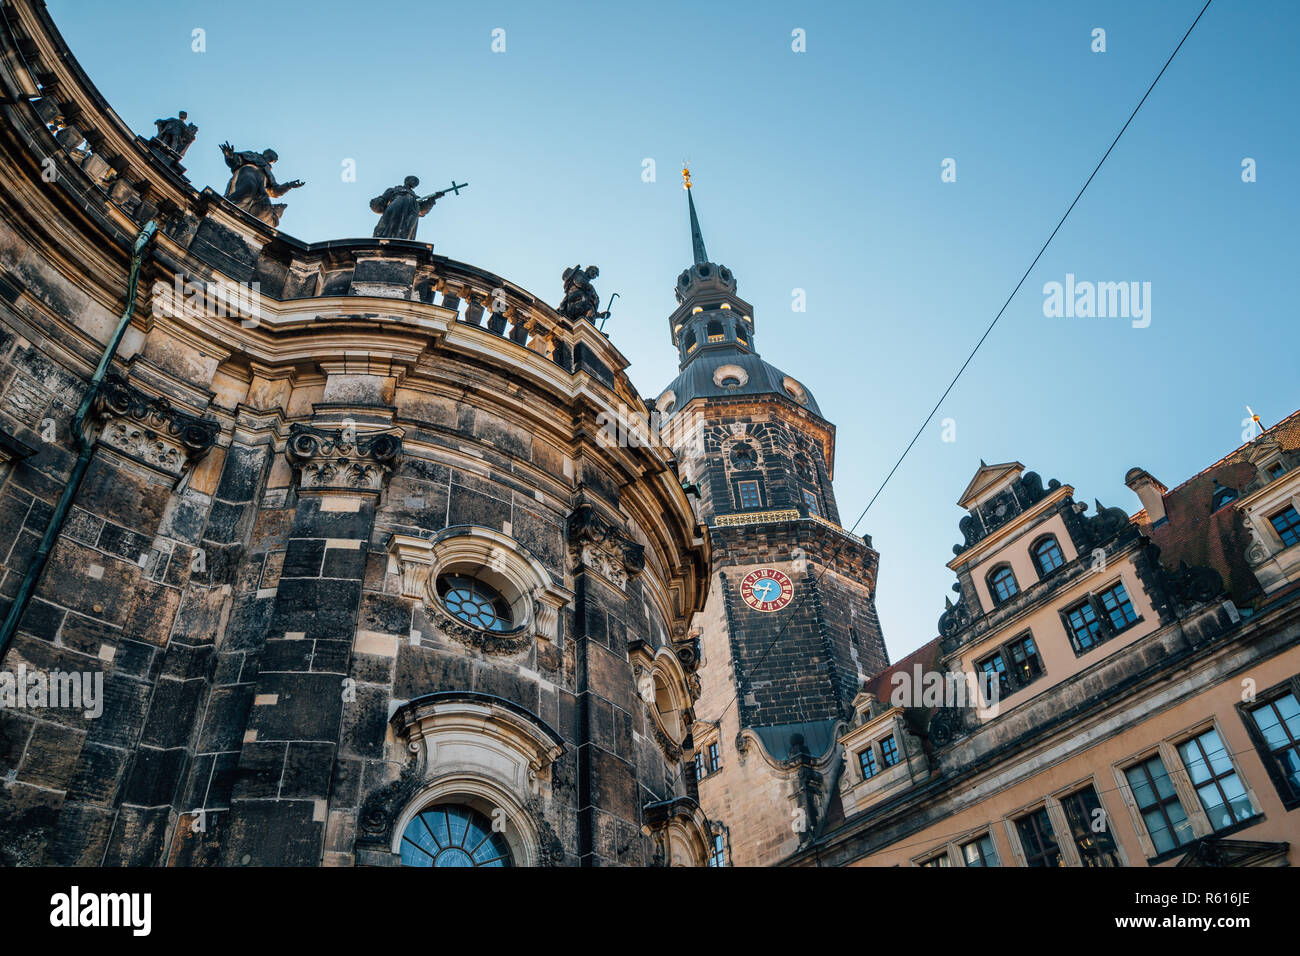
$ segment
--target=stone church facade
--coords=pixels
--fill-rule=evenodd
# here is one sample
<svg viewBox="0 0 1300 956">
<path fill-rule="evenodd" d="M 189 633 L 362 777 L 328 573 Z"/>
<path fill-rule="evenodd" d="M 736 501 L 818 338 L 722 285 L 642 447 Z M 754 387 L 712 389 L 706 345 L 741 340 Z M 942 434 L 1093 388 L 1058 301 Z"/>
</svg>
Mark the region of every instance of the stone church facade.
<svg viewBox="0 0 1300 956">
<path fill-rule="evenodd" d="M 599 330 L 594 268 L 567 270 L 558 309 L 503 277 L 396 234 L 305 245 L 277 228 L 291 184 L 264 178 L 273 156 L 225 151 L 234 175 L 228 196 L 192 185 L 180 161 L 197 132 L 182 113 L 148 140 L 125 126 L 88 80 L 38 0 L 0 0 L 0 842 L 0 864 L 222 866 L 1276 865 L 1295 862 L 1300 794 L 1300 412 L 1171 490 L 1137 467 L 1124 478 L 1142 510 L 1084 506 L 1071 487 L 1009 463 L 981 466 L 962 495 L 954 588 L 931 642 L 891 665 L 874 605 L 879 558 L 870 538 L 845 530 L 834 492 L 835 432 L 806 384 L 760 357 L 754 312 L 729 268 L 710 259 L 687 177 L 692 263 L 678 276 L 668 330 L 680 373 L 655 397 L 638 395 L 619 349 Z M 409 234 L 426 208 L 409 180 L 393 218 Z M 946 690 L 973 689 L 984 696 L 930 699 L 934 676 Z"/>
<path fill-rule="evenodd" d="M 687 624 L 704 601 L 710 553 L 665 448 L 607 441 L 605 421 L 645 407 L 626 377 L 627 360 L 588 320 L 572 321 L 508 280 L 402 239 L 303 244 L 184 178 L 176 163 L 125 128 L 78 69 L 40 3 L 4 4 L 0 217 L 0 507 L 6 625 L 3 667 L 9 673 L 99 675 L 102 713 L 21 705 L 0 709 L 0 853 L 8 864 L 197 865 L 326 864 L 703 865 L 711 835 L 684 771 L 697 658 Z M 45 538 L 49 559 L 34 577 Z"/>
</svg>

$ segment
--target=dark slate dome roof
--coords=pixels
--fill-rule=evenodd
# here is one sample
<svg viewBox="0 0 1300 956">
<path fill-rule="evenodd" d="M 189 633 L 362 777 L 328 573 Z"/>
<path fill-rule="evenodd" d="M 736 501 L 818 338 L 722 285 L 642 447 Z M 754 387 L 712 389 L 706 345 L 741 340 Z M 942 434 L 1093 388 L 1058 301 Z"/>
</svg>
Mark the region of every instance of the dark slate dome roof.
<svg viewBox="0 0 1300 956">
<path fill-rule="evenodd" d="M 749 396 L 780 395 L 822 417 L 819 406 L 810 391 L 800 382 L 764 360 L 759 355 L 730 349 L 706 351 L 694 357 L 660 396 L 665 398 L 668 392 L 674 393 L 674 409 L 683 407 L 695 398 L 723 398 Z M 726 377 L 717 373 L 728 366 L 737 367 L 743 371 L 747 381 L 738 386 L 718 385 L 718 379 Z M 786 386 L 787 381 L 795 386 L 794 395 Z"/>
</svg>

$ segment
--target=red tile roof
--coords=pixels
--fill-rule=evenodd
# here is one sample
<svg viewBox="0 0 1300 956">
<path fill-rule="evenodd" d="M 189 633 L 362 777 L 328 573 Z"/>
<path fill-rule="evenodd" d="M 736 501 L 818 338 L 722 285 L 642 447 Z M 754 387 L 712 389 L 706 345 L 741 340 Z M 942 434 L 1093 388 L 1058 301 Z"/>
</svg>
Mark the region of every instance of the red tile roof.
<svg viewBox="0 0 1300 956">
<path fill-rule="evenodd" d="M 1233 601 L 1244 607 L 1259 598 L 1263 592 L 1243 557 L 1251 540 L 1239 511 L 1229 504 L 1211 512 L 1215 485 L 1241 490 L 1257 477 L 1256 467 L 1248 461 L 1248 450 L 1267 436 L 1277 440 L 1287 453 L 1300 448 L 1300 411 L 1297 411 L 1166 493 L 1164 499 L 1167 521 L 1153 525 L 1145 510 L 1139 511 L 1132 519 L 1159 548 L 1161 565 L 1174 570 L 1182 562 L 1214 568 L 1223 578 Z"/>
</svg>

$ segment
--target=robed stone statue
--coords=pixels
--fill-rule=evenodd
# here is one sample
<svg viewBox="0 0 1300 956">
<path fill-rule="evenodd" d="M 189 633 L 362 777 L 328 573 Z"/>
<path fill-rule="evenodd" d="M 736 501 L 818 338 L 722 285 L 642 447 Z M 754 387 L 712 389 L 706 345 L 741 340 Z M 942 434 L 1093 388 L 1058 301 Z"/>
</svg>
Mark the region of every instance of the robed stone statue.
<svg viewBox="0 0 1300 956">
<path fill-rule="evenodd" d="M 413 175 L 405 177 L 403 185 L 392 187 L 370 201 L 370 209 L 381 217 L 373 232 L 374 238 L 393 238 L 415 240 L 419 220 L 430 212 L 437 200 L 446 195 L 446 190 L 436 192 L 426 197 L 419 197 L 415 191 L 420 181 L 418 177 Z"/>
<path fill-rule="evenodd" d="M 279 198 L 291 190 L 306 185 L 302 180 L 296 180 L 281 184 L 276 181 L 271 167 L 279 158 L 273 149 L 267 149 L 260 153 L 252 151 L 235 151 L 229 143 L 222 143 L 221 148 L 226 163 L 233 173 L 225 192 L 225 198 L 248 213 L 274 227 L 278 225 L 280 219 L 287 206 L 283 203 L 270 203 L 271 198 Z"/>
<path fill-rule="evenodd" d="M 599 275 L 599 268 L 593 265 L 585 269 L 579 264 L 564 270 L 562 277 L 564 288 L 564 297 L 557 311 L 562 315 L 574 320 L 585 319 L 592 321 L 603 316 L 599 311 L 599 297 L 590 281 Z"/>
<path fill-rule="evenodd" d="M 159 142 L 178 157 L 183 157 L 185 153 L 194 140 L 198 130 L 197 126 L 186 122 L 188 116 L 187 112 L 182 110 L 177 117 L 154 120 L 158 131 L 156 137 Z"/>
</svg>

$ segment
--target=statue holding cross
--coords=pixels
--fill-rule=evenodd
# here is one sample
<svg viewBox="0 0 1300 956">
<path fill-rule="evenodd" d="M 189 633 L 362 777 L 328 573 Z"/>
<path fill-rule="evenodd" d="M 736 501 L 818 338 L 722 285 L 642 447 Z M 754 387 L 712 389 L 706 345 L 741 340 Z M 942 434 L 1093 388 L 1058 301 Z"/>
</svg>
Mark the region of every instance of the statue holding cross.
<svg viewBox="0 0 1300 956">
<path fill-rule="evenodd" d="M 415 240 L 419 219 L 430 212 L 436 201 L 450 192 L 458 195 L 460 190 L 469 184 L 457 184 L 454 179 L 448 188 L 424 197 L 418 196 L 415 190 L 419 183 L 418 177 L 412 175 L 405 178 L 403 185 L 392 187 L 370 201 L 370 209 L 381 217 L 373 232 L 373 238 L 392 238 Z"/>
</svg>

